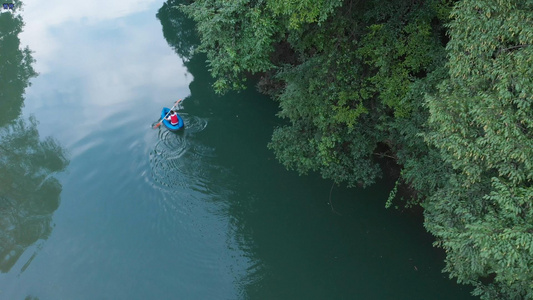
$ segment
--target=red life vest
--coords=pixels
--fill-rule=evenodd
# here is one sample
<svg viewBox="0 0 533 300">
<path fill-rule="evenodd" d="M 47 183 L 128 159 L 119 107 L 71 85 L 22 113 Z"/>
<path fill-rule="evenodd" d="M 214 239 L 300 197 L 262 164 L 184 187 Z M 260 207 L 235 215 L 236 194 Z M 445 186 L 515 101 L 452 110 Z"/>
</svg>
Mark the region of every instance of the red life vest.
<svg viewBox="0 0 533 300">
<path fill-rule="evenodd" d="M 174 114 L 170 116 L 171 120 L 171 125 L 176 125 L 180 122 L 179 121 L 177 114 Z"/>
</svg>

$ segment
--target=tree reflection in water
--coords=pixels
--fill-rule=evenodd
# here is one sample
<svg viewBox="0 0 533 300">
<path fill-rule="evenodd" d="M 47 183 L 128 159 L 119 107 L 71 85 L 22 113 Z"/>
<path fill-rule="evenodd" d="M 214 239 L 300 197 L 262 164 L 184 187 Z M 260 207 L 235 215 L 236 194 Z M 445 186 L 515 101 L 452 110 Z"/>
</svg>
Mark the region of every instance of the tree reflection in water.
<svg viewBox="0 0 533 300">
<path fill-rule="evenodd" d="M 34 60 L 28 47 L 21 49 L 19 35 L 22 31 L 23 25 L 23 19 L 17 12 L 21 5 L 21 1 L 16 1 L 15 10 L 7 12 L 0 13 L 0 112 L 0 126 L 3 126 L 20 115 L 24 100 L 24 90 L 30 84 L 29 79 L 37 75 L 32 67 Z"/>
<path fill-rule="evenodd" d="M 0 128 L 0 272 L 8 272 L 22 254 L 25 249 L 41 239 L 46 239 L 51 232 L 51 220 L 53 212 L 58 208 L 60 200 L 61 184 L 52 175 L 63 170 L 69 164 L 64 151 L 58 143 L 51 138 L 40 140 L 35 118 L 31 117 L 28 121 L 19 119 L 4 127 Z"/>
<path fill-rule="evenodd" d="M 186 14 L 179 9 L 180 5 L 190 4 L 191 0 L 167 0 L 158 11 L 156 17 L 161 21 L 164 39 L 166 39 L 170 47 L 187 63 L 194 55 L 194 50 L 199 45 L 200 41 L 196 31 L 195 24 Z"/>
<path fill-rule="evenodd" d="M 34 61 L 28 48 L 21 49 L 18 34 L 22 32 L 23 22 L 22 17 L 15 12 L 4 12 L 0 14 L 0 92 L 0 271 L 7 274 L 27 248 L 39 241 L 47 238 L 52 230 L 51 220 L 53 212 L 58 208 L 60 202 L 61 184 L 52 174 L 63 171 L 69 162 L 62 147 L 52 138 L 40 139 L 35 116 L 26 120 L 19 117 L 23 106 L 25 88 L 30 85 L 29 80 L 36 75 L 32 67 Z M 16 7 L 20 8 L 21 2 L 16 1 Z"/>
</svg>

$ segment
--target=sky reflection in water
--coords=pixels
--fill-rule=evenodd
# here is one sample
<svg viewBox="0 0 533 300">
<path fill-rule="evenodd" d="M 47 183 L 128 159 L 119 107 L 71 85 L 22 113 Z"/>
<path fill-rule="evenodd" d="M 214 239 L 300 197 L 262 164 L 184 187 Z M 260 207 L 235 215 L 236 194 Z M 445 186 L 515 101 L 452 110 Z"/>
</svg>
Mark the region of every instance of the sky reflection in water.
<svg viewBox="0 0 533 300">
<path fill-rule="evenodd" d="M 28 111 L 43 115 L 41 123 L 53 118 L 57 131 L 66 126 L 75 126 L 76 135 L 68 134 L 65 142 L 69 143 L 100 126 L 104 121 L 120 111 L 123 106 L 149 104 L 170 105 L 180 94 L 184 97 L 189 93 L 187 86 L 193 79 L 184 66 L 182 60 L 168 47 L 161 34 L 161 26 L 155 18 L 156 9 L 162 4 L 152 1 L 92 1 L 72 2 L 55 0 L 47 2 L 29 0 L 25 2 L 23 15 L 26 23 L 24 31 L 21 35 L 22 43 L 29 46 L 36 61 L 34 68 L 41 75 L 33 81 L 33 87 L 27 91 L 27 103 Z M 72 124 L 69 114 L 76 117 L 76 124 Z M 140 106 L 138 112 L 145 108 L 152 108 L 152 105 Z M 155 17 L 147 18 L 145 14 L 150 14 Z"/>
<path fill-rule="evenodd" d="M 212 298 L 216 296 L 235 298 L 239 293 L 234 282 L 241 272 L 238 246 L 232 245 L 227 215 L 223 212 L 226 188 L 206 182 L 212 165 L 205 162 L 213 149 L 194 140 L 195 129 L 173 141 L 176 136 L 150 129 L 150 125 L 157 120 L 161 108 L 189 95 L 189 85 L 194 79 L 162 36 L 160 21 L 154 16 L 163 3 L 152 1 L 39 1 L 29 0 L 24 3 L 23 17 L 26 24 L 20 38 L 23 45 L 30 48 L 36 61 L 34 68 L 39 74 L 26 91 L 23 118 L 36 115 L 40 136 L 53 136 L 68 152 L 71 163 L 66 172 L 58 175 L 63 187 L 59 206 L 53 215 L 51 234 L 41 244 L 29 248 L 18 260 L 9 273 L 0 276 L 0 298 L 21 299 L 29 295 L 50 299 L 94 299 L 104 295 L 112 299 L 169 299 L 173 296 Z M 165 178 L 171 186 L 156 181 L 151 173 L 152 162 L 165 166 L 181 167 L 179 181 L 193 178 L 197 182 L 175 183 Z M 171 144 L 185 139 L 191 152 L 175 154 L 175 149 L 156 146 Z M 207 124 L 205 120 L 191 114 L 191 124 L 203 130 Z M 166 176 L 175 171 L 161 168 L 156 175 Z"/>
</svg>

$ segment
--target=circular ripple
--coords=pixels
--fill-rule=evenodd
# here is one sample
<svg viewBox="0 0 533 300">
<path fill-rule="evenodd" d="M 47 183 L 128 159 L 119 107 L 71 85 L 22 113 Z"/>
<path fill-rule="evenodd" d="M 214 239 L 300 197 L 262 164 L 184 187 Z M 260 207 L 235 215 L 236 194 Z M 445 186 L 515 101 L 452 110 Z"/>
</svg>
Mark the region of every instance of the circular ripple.
<svg viewBox="0 0 533 300">
<path fill-rule="evenodd" d="M 202 118 L 195 116 L 190 116 L 189 114 L 185 113 L 180 113 L 180 115 L 183 119 L 185 124 L 185 131 L 188 133 L 194 133 L 199 132 L 203 130 L 207 127 L 208 122 L 207 119 Z"/>
<path fill-rule="evenodd" d="M 213 157 L 214 149 L 194 142 L 194 138 L 192 134 L 205 130 L 208 120 L 182 113 L 186 126 L 184 130 L 176 133 L 163 129 L 159 131 L 158 140 L 154 148 L 149 154 L 152 178 L 157 184 L 169 189 L 181 188 L 188 189 L 195 185 L 203 186 L 203 182 L 207 172 L 205 158 Z"/>
</svg>

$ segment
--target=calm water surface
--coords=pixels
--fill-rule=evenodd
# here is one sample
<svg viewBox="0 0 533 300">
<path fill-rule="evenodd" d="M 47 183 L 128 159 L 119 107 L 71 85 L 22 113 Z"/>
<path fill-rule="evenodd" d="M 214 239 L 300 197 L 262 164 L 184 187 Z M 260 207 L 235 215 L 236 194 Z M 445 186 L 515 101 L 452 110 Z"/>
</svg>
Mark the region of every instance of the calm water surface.
<svg viewBox="0 0 533 300">
<path fill-rule="evenodd" d="M 334 186 L 315 175 L 300 177 L 282 167 L 266 147 L 274 126 L 283 122 L 276 118 L 277 104 L 255 92 L 253 85 L 245 92 L 214 96 L 203 56 L 192 56 L 187 52 L 195 42 L 191 24 L 171 8 L 175 1 L 27 1 L 23 4 L 24 31 L 18 36 L 22 46 L 28 46 L 35 61 L 32 65 L 39 75 L 31 78 L 28 65 L 19 61 L 18 39 L 0 40 L 2 53 L 0 137 L 0 299 L 418 299 L 471 299 L 466 288 L 455 284 L 441 273 L 443 254 L 431 246 L 431 237 L 426 234 L 418 217 L 383 208 L 391 184 L 385 181 L 367 190 L 348 190 Z M 181 134 L 151 128 L 163 106 L 171 106 L 178 98 L 184 98 L 180 111 L 188 127 Z M 7 22 L 10 12 L 2 11 L 0 32 L 11 31 L 17 23 Z M 23 91 L 28 79 L 33 84 Z"/>
</svg>

